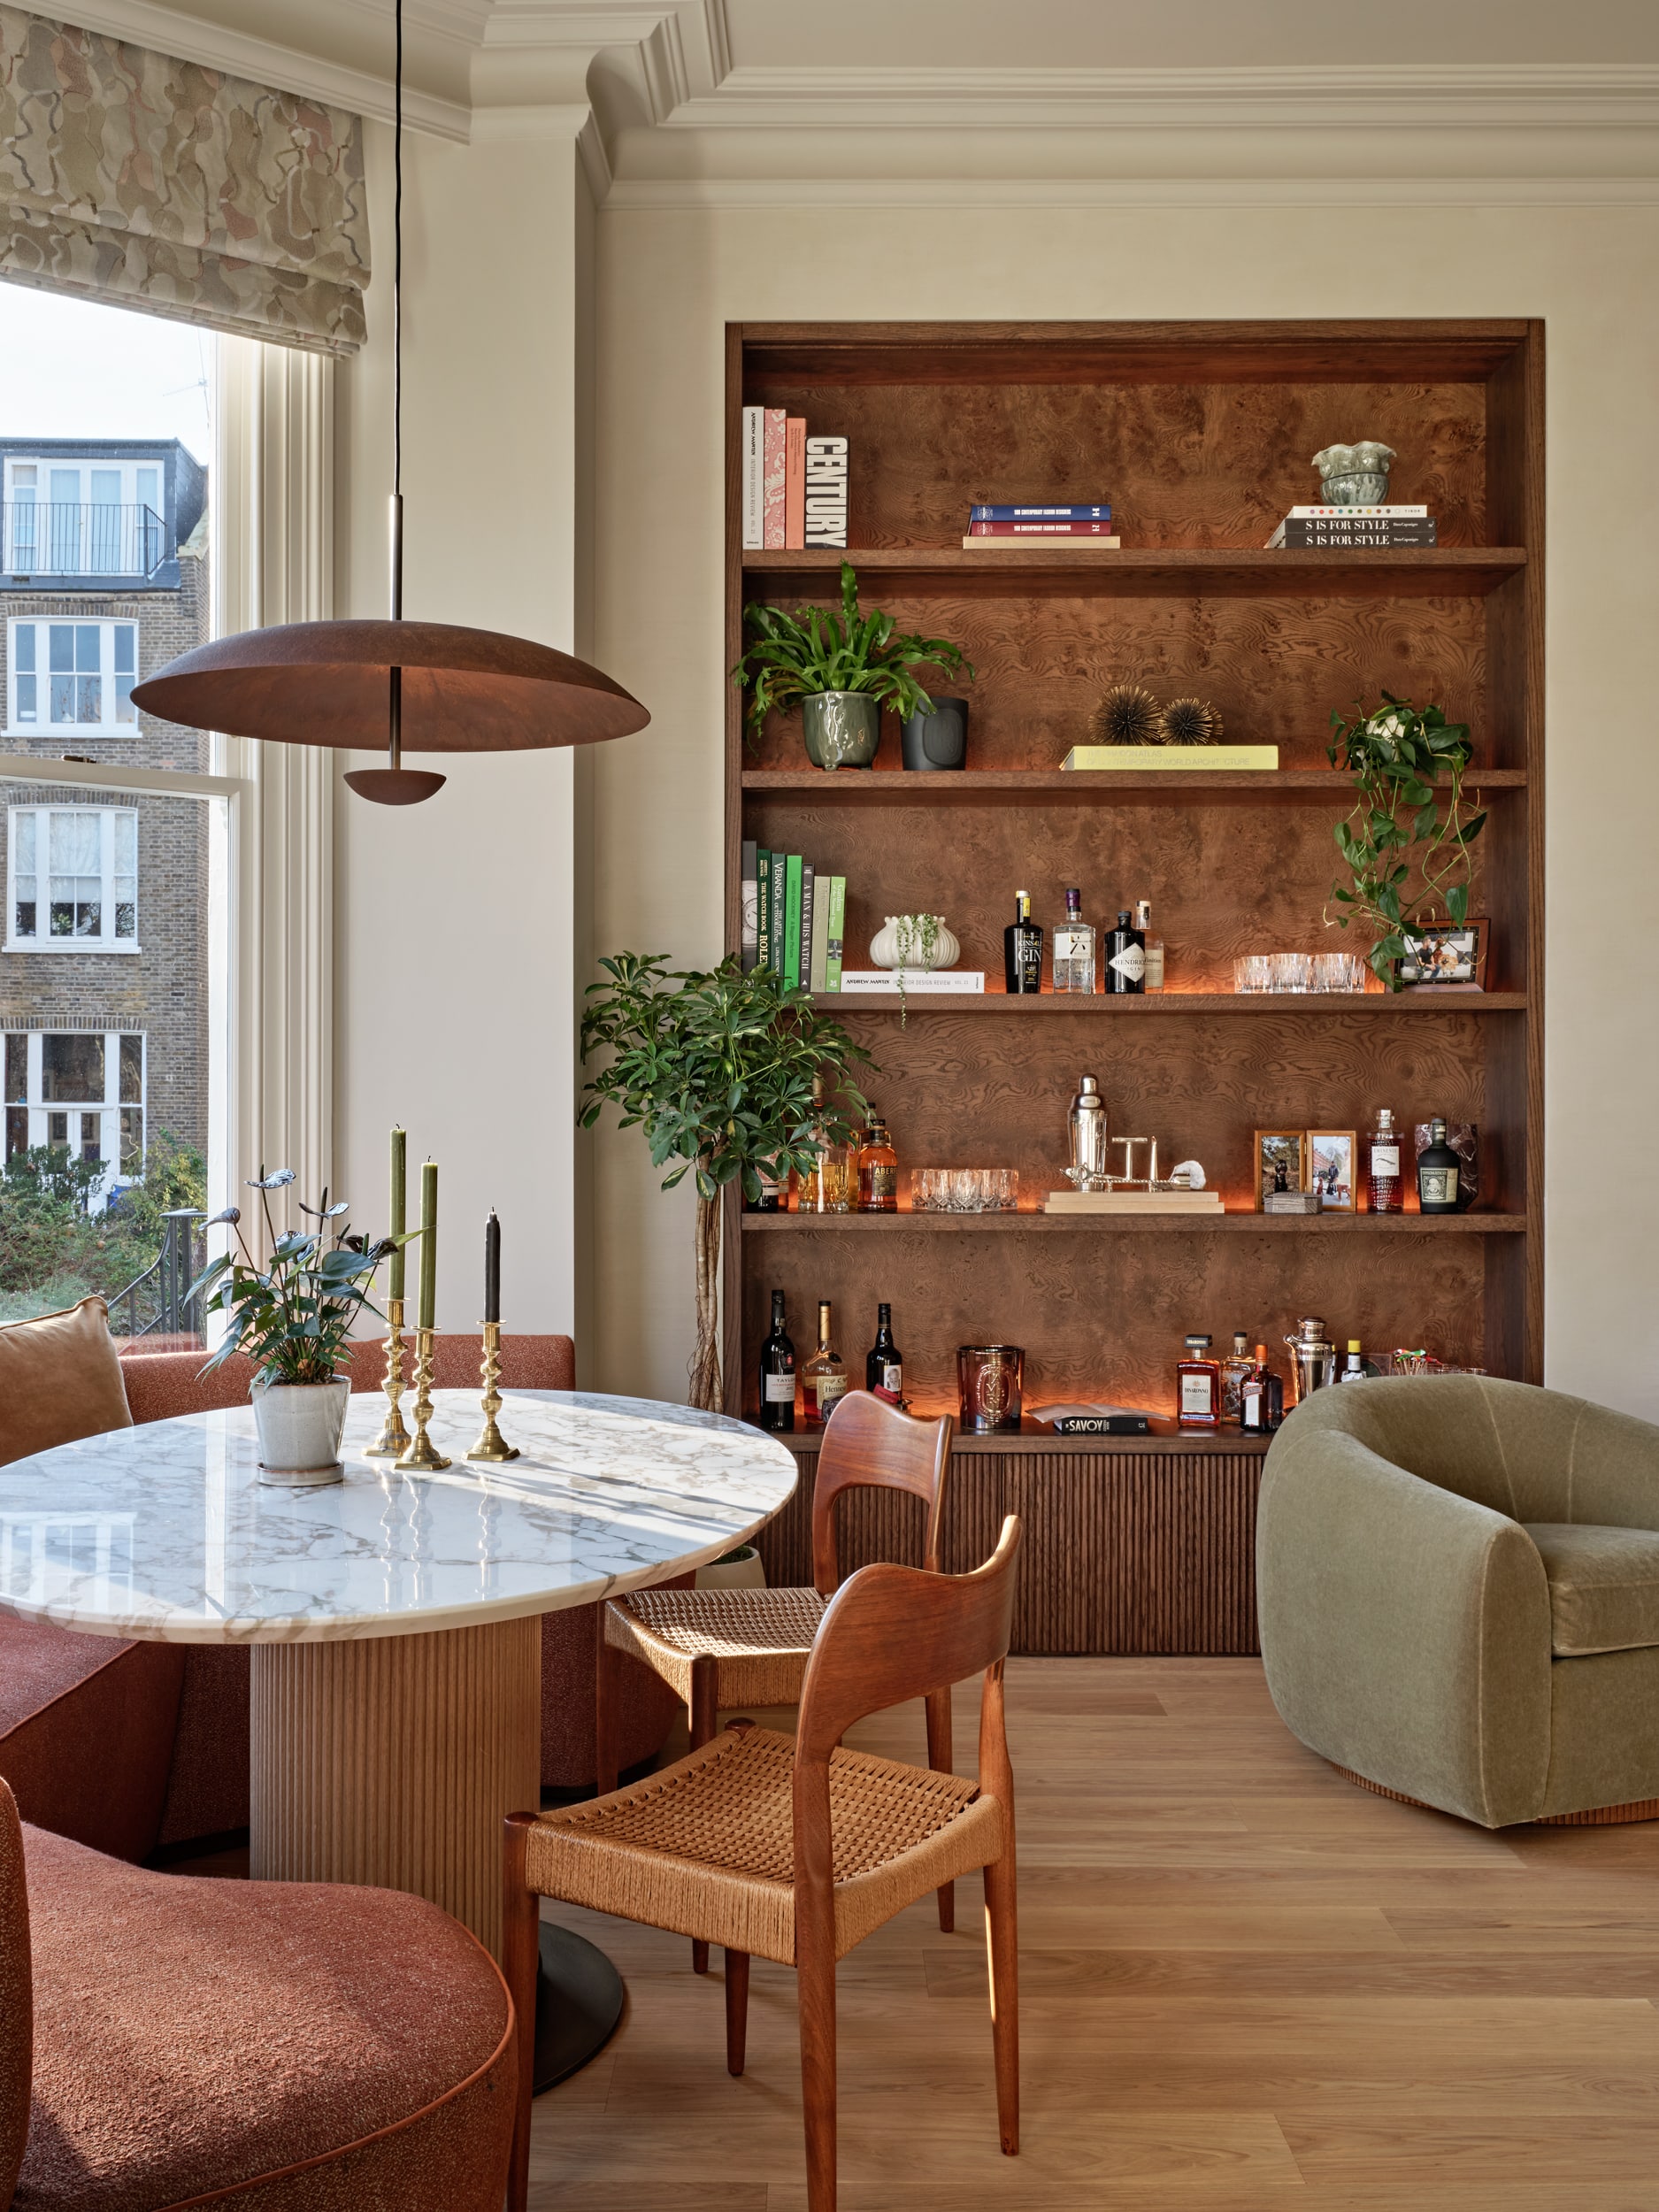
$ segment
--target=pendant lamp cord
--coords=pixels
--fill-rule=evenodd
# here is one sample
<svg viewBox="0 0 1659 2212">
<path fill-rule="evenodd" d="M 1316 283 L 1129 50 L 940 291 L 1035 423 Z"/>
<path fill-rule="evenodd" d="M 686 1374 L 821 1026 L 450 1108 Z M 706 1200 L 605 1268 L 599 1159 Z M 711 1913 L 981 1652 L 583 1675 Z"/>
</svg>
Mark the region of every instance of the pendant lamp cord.
<svg viewBox="0 0 1659 2212">
<path fill-rule="evenodd" d="M 403 511 L 401 484 L 401 302 L 403 170 L 403 0 L 395 0 L 395 80 L 393 326 L 393 489 L 390 505 L 390 612 L 393 621 L 403 619 Z M 389 764 L 396 771 L 401 764 L 402 668 L 395 665 L 389 670 Z"/>
</svg>

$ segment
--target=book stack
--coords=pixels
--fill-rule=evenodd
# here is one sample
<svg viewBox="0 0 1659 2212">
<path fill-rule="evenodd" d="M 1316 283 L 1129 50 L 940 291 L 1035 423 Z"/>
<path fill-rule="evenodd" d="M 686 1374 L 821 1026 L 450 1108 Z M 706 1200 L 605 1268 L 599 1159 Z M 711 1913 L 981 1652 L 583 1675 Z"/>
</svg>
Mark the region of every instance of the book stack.
<svg viewBox="0 0 1659 2212">
<path fill-rule="evenodd" d="M 1062 542 L 1085 540 L 1100 548 L 1118 549 L 1122 539 L 1111 534 L 1111 509 L 1106 503 L 1068 504 L 975 503 L 971 509 L 964 549 L 1006 546 L 1008 542 Z"/>
<path fill-rule="evenodd" d="M 745 549 L 803 549 L 816 545 L 845 549 L 848 542 L 849 441 L 843 436 L 810 436 L 806 419 L 789 416 L 785 410 L 748 405 L 742 409 L 741 438 L 742 545 Z"/>
<path fill-rule="evenodd" d="M 800 856 L 769 851 L 747 840 L 742 846 L 742 910 L 741 949 L 743 971 L 768 965 L 789 988 L 805 986 L 816 992 L 841 990 L 846 887 L 844 877 L 820 874 Z"/>
<path fill-rule="evenodd" d="M 1266 542 L 1266 549 L 1353 549 L 1404 548 L 1433 549 L 1437 543 L 1437 523 L 1425 504 L 1392 504 L 1371 506 L 1294 505 Z"/>
</svg>

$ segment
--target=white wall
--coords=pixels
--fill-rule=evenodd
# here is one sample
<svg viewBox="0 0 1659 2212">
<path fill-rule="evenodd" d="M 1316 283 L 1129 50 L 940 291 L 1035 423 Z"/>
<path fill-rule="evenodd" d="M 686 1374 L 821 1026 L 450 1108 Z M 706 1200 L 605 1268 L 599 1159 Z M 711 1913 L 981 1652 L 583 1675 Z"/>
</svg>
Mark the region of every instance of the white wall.
<svg viewBox="0 0 1659 2212">
<path fill-rule="evenodd" d="M 1308 205 L 1171 207 L 827 206 L 619 208 L 599 215 L 599 406 L 596 658 L 652 709 L 652 729 L 595 753 L 595 942 L 711 961 L 720 949 L 723 325 L 729 319 L 1534 315 L 1548 321 L 1548 891 L 1547 1367 L 1549 1382 L 1659 1418 L 1659 1154 L 1651 1132 L 1659 1069 L 1652 976 L 1659 931 L 1659 748 L 1652 734 L 1650 650 L 1659 605 L 1648 504 L 1659 471 L 1659 210 L 1593 206 L 1325 207 L 1314 188 Z M 681 1396 L 692 1314 L 689 1201 L 659 1194 L 637 1133 L 606 1133 L 595 1146 L 595 1379 L 600 1386 Z"/>
</svg>

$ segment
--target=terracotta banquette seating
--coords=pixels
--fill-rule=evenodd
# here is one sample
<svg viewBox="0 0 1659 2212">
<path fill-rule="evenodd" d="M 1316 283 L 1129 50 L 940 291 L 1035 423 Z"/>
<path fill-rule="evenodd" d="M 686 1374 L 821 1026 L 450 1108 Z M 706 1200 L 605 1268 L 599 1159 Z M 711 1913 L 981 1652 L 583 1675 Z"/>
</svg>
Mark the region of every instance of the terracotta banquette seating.
<svg viewBox="0 0 1659 2212">
<path fill-rule="evenodd" d="M 516 2079 L 512 2008 L 496 1965 L 466 1930 L 424 1900 L 372 1887 L 196 1879 L 144 1871 L 19 1821 L 12 1794 L 0 1783 L 0 2206 L 14 2212 L 165 2212 L 206 2204 L 235 2212 L 498 2212 L 507 2177 Z"/>
</svg>

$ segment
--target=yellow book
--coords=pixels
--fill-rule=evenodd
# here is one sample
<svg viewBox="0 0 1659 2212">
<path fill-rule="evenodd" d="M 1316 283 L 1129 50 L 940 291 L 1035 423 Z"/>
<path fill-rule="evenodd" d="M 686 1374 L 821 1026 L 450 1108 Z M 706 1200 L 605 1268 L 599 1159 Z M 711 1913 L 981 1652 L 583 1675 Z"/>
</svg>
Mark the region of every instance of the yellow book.
<svg viewBox="0 0 1659 2212">
<path fill-rule="evenodd" d="M 1276 771 L 1279 766 L 1279 748 L 1269 745 L 1220 745 L 1202 746 L 1109 746 L 1094 745 L 1073 746 L 1061 764 L 1062 771 Z"/>
<path fill-rule="evenodd" d="M 1043 1209 L 1050 1214 L 1152 1214 L 1220 1215 L 1225 1210 L 1219 1194 L 1210 1190 L 1187 1190 L 1152 1191 L 1123 1189 L 1103 1193 L 1086 1193 L 1075 1189 L 1048 1193 Z"/>
</svg>

